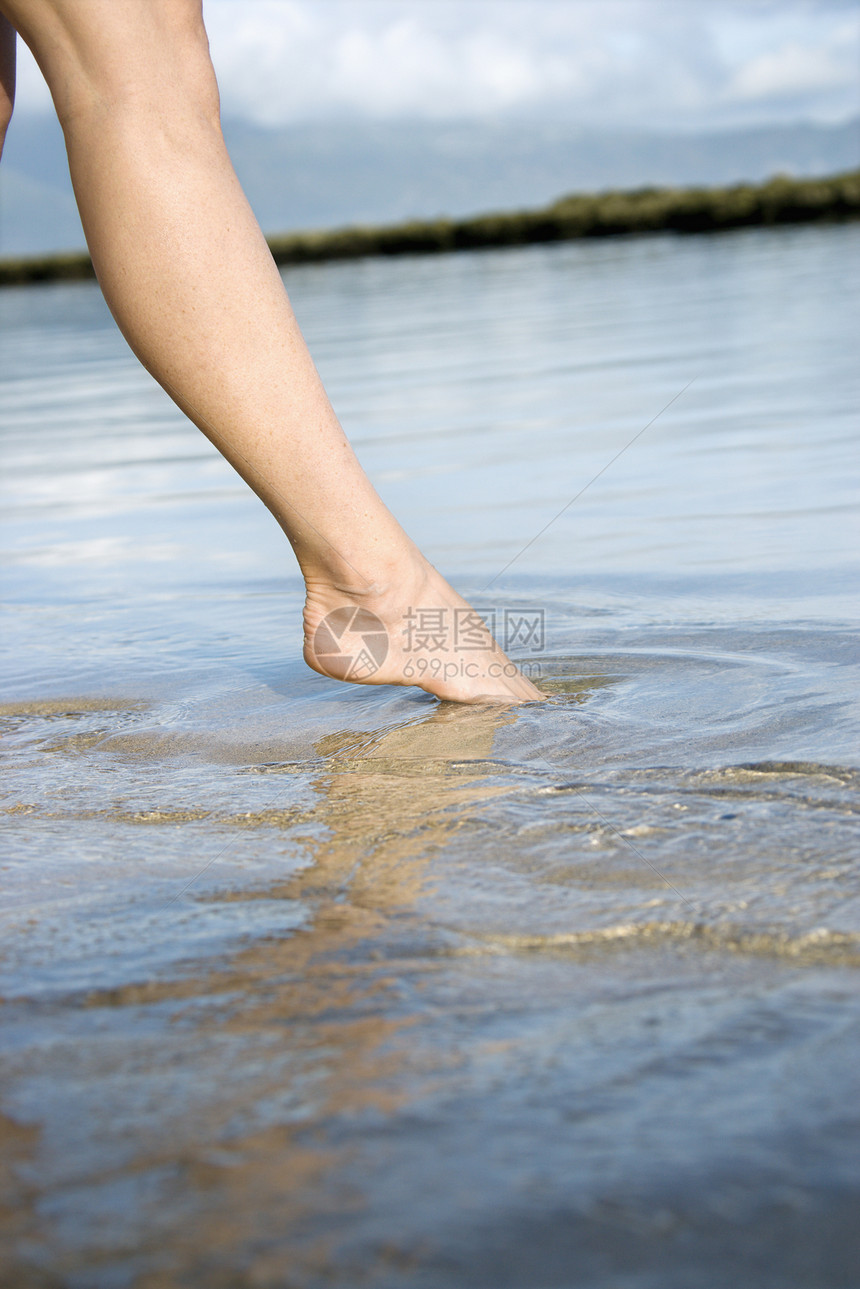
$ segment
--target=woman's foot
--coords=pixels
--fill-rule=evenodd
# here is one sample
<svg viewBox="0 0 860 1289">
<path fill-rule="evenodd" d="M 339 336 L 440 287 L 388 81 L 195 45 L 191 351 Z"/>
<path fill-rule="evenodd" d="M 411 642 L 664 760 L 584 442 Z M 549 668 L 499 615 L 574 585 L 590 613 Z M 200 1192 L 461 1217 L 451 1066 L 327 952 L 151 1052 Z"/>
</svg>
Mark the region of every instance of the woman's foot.
<svg viewBox="0 0 860 1289">
<path fill-rule="evenodd" d="M 312 669 L 327 677 L 356 683 L 414 685 L 441 699 L 459 702 L 525 703 L 544 697 L 497 645 L 479 614 L 447 584 L 438 572 L 421 557 L 410 561 L 409 573 L 359 590 L 327 580 L 308 578 L 304 620 L 304 659 Z"/>
</svg>

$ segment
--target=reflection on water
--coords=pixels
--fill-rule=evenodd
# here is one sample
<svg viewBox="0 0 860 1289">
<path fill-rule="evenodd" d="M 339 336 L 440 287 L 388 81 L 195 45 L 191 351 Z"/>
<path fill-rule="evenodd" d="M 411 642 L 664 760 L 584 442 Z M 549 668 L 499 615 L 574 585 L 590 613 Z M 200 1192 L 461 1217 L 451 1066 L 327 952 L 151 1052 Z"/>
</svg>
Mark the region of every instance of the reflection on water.
<svg viewBox="0 0 860 1289">
<path fill-rule="evenodd" d="M 642 455 L 631 450 L 483 600 L 486 610 L 545 611 L 545 648 L 528 651 L 546 701 L 523 709 L 461 708 L 399 691 L 339 687 L 305 671 L 298 658 L 299 589 L 268 519 L 131 365 L 89 286 L 5 293 L 2 381 L 7 490 L 5 663 L 0 721 L 5 755 L 0 1146 L 0 1263 L 11 1284 L 125 1286 L 360 1285 L 392 1289 L 590 1285 L 850 1284 L 857 1261 L 857 969 L 860 964 L 856 635 L 846 591 L 854 565 L 849 405 L 856 383 L 846 279 L 856 228 L 492 253 L 446 260 L 332 266 L 295 273 L 294 296 L 335 397 L 381 487 L 441 560 L 477 591 L 626 440 L 695 361 L 699 378 Z"/>
</svg>

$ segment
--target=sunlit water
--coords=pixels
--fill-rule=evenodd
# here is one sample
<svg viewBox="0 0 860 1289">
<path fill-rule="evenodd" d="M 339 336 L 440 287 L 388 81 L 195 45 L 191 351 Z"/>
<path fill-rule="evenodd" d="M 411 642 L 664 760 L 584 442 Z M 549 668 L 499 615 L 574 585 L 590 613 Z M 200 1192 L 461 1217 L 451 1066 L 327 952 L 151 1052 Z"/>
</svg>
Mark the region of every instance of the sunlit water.
<svg viewBox="0 0 860 1289">
<path fill-rule="evenodd" d="M 497 622 L 548 697 L 520 711 L 455 708 L 410 691 L 337 686 L 305 670 L 299 656 L 300 580 L 274 521 L 128 355 L 94 285 L 52 286 L 2 292 L 4 797 L 0 1219 L 5 1265 L 16 1284 L 90 1286 L 360 1286 L 395 1289 L 851 1285 L 857 1272 L 860 1189 L 860 886 L 857 631 L 860 226 L 665 237 L 289 270 L 287 286 L 335 404 L 376 486 L 432 559 Z"/>
</svg>

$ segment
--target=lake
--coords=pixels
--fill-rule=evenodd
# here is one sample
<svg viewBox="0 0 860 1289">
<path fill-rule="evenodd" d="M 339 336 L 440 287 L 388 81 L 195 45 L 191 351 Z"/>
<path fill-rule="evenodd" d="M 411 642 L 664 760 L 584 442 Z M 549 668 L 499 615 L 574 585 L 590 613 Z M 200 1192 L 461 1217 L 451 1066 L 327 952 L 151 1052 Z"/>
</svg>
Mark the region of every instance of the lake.
<svg viewBox="0 0 860 1289">
<path fill-rule="evenodd" d="M 324 264 L 284 272 L 295 308 L 343 425 L 380 493 L 432 561 L 488 616 L 547 698 L 518 710 L 458 707 L 410 690 L 336 685 L 301 663 L 301 580 L 275 521 L 130 356 L 93 283 L 47 285 L 0 292 L 4 796 L 0 977 L 0 1238 L 10 1283 L 95 1289 L 238 1285 L 403 1289 L 523 1289 L 847 1286 L 860 1260 L 860 705 L 858 687 L 860 224 L 618 239 L 447 256 Z"/>
</svg>

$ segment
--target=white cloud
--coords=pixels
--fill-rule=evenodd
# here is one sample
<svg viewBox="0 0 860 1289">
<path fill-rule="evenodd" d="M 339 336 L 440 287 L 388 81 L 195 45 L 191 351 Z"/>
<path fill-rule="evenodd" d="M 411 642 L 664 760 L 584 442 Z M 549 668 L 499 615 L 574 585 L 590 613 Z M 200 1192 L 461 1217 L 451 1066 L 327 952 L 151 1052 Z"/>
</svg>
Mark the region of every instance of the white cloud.
<svg viewBox="0 0 860 1289">
<path fill-rule="evenodd" d="M 529 111 L 545 112 L 585 123 L 714 125 L 730 121 L 810 116 L 846 117 L 860 108 L 860 13 L 846 0 L 584 0 L 205 0 L 205 10 L 226 109 L 269 124 L 335 116 L 451 118 Z"/>
<path fill-rule="evenodd" d="M 827 89 L 839 83 L 841 70 L 837 61 L 826 50 L 806 48 L 796 44 L 788 44 L 777 50 L 761 54 L 747 62 L 739 69 L 730 86 L 730 93 L 740 99 L 759 100 L 801 93 L 805 91 Z"/>
<path fill-rule="evenodd" d="M 837 115 L 842 103 L 852 105 L 854 113 L 860 109 L 860 14 L 834 23 L 816 39 L 811 39 L 808 32 L 796 31 L 789 33 L 789 38 L 754 53 L 738 66 L 728 86 L 727 95 L 742 104 L 775 104 L 802 99 L 821 115 Z"/>
<path fill-rule="evenodd" d="M 209 0 L 205 14 L 226 108 L 268 122 L 352 114 L 381 118 L 414 115 L 438 119 L 499 112 L 540 102 L 550 84 L 576 79 L 554 48 L 541 48 L 540 41 L 525 42 L 509 30 L 511 13 L 494 16 L 480 0 L 455 10 L 443 0 L 392 0 L 374 3 L 317 0 L 312 6 L 305 0 L 244 0 L 241 17 L 235 0 Z M 522 5 L 501 6 L 520 18 Z"/>
</svg>

